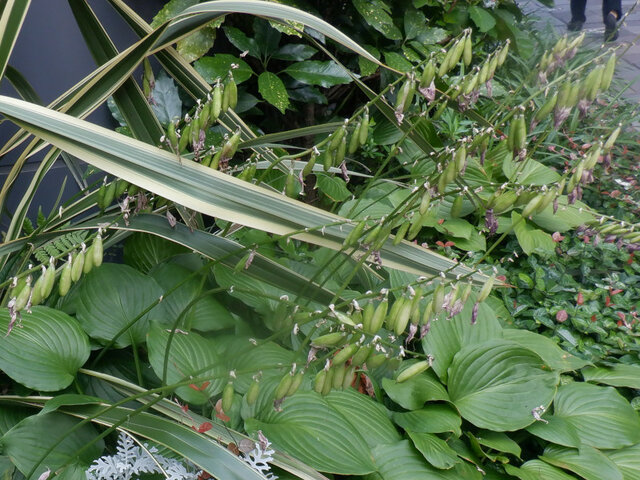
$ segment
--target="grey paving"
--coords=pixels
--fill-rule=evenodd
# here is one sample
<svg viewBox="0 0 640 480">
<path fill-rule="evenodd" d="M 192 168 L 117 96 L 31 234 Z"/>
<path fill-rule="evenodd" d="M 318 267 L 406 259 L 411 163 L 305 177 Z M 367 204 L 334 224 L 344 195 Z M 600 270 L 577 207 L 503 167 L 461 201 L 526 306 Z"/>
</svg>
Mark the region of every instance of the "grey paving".
<svg viewBox="0 0 640 480">
<path fill-rule="evenodd" d="M 620 24 L 618 41 L 606 45 L 620 45 L 618 50 L 621 60 L 618 64 L 616 74 L 618 79 L 630 87 L 625 91 L 626 98 L 632 101 L 640 103 L 640 0 L 622 0 L 623 18 Z M 556 0 L 554 7 L 549 8 L 534 0 L 522 0 L 518 2 L 525 12 L 535 17 L 542 27 L 549 25 L 560 33 L 564 33 L 571 18 L 569 0 Z M 584 26 L 586 33 L 585 44 L 593 48 L 601 48 L 603 39 L 604 29 L 602 22 L 602 5 L 601 0 L 588 0 L 586 10 L 587 20 Z"/>
</svg>

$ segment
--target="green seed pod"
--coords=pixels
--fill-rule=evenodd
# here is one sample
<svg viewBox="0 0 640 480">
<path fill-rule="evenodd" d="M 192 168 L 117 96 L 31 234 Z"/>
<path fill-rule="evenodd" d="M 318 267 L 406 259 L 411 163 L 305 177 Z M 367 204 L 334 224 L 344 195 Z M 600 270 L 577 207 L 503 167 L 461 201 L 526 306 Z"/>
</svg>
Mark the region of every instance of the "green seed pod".
<svg viewBox="0 0 640 480">
<path fill-rule="evenodd" d="M 257 400 L 259 393 L 260 387 L 259 382 L 254 380 L 250 386 L 247 392 L 245 397 L 248 405 L 253 406 Z"/>
<path fill-rule="evenodd" d="M 302 171 L 302 175 L 303 179 L 307 179 L 306 178 L 313 170 L 313 166 L 314 168 L 317 158 L 317 157 L 316 153 L 312 153 Z"/>
<path fill-rule="evenodd" d="M 335 154 L 334 165 L 338 166 L 341 165 L 345 158 L 347 148 L 346 137 L 343 137 L 337 149 Z"/>
<path fill-rule="evenodd" d="M 56 270 L 55 267 L 53 257 L 52 257 L 44 275 L 44 279 L 43 283 L 41 287 L 41 295 L 43 299 L 48 298 L 52 291 L 55 283 Z"/>
<path fill-rule="evenodd" d="M 425 361 L 420 361 L 412 365 L 401 372 L 396 379 L 396 383 L 401 383 L 427 370 L 430 366 L 429 361 L 423 360 Z"/>
<path fill-rule="evenodd" d="M 333 371 L 332 383 L 331 387 L 334 389 L 342 389 L 342 384 L 343 384 L 347 368 L 343 362 L 342 364 L 334 364 L 331 368 L 334 372 Z"/>
<path fill-rule="evenodd" d="M 134 185 L 131 184 L 128 189 L 128 195 L 133 196 L 135 196 L 139 191 L 140 190 L 138 186 Z"/>
<path fill-rule="evenodd" d="M 414 215 L 411 221 L 411 226 L 408 233 L 406 238 L 410 241 L 414 239 L 418 234 L 422 228 L 424 223 L 430 215 L 430 211 L 426 211 L 426 212 L 420 215 Z"/>
<path fill-rule="evenodd" d="M 31 305 L 38 305 L 45 299 L 42 295 L 43 287 L 45 280 L 46 268 L 43 264 L 41 267 L 41 274 L 34 284 L 31 294 Z"/>
<path fill-rule="evenodd" d="M 404 238 L 407 233 L 410 226 L 411 226 L 411 222 L 408 221 L 404 221 L 401 225 L 396 234 L 392 242 L 394 246 L 400 244 Z"/>
<path fill-rule="evenodd" d="M 612 52 L 606 64 L 605 65 L 603 73 L 600 87 L 602 91 L 608 90 L 611 84 L 615 71 L 616 60 L 616 56 L 615 52 Z"/>
<path fill-rule="evenodd" d="M 426 307 L 422 315 L 420 323 L 422 325 L 427 325 L 430 321 L 433 315 L 433 302 L 431 301 L 429 302 L 428 302 Z"/>
<path fill-rule="evenodd" d="M 385 354 L 379 353 L 381 354 L 377 354 L 371 355 L 367 361 L 367 365 L 368 369 L 373 369 L 377 368 L 381 366 L 386 362 L 387 358 Z"/>
<path fill-rule="evenodd" d="M 318 348 L 323 348 L 336 346 L 342 343 L 345 339 L 345 335 L 340 332 L 333 332 L 317 337 L 311 341 L 312 345 Z"/>
<path fill-rule="evenodd" d="M 327 371 L 323 369 L 318 372 L 315 377 L 314 382 L 314 391 L 320 394 L 321 394 L 324 388 L 324 386 L 327 374 Z"/>
<path fill-rule="evenodd" d="M 465 65 L 465 66 L 469 66 L 471 64 L 472 58 L 472 41 L 471 36 L 470 34 L 465 37 L 464 43 L 463 54 L 463 61 Z"/>
<path fill-rule="evenodd" d="M 332 367 L 327 370 L 323 386 L 321 393 L 321 395 L 325 396 L 329 394 L 332 388 L 333 384 L 333 377 L 335 374 L 335 367 Z"/>
<path fill-rule="evenodd" d="M 112 203 L 114 201 L 115 197 L 117 183 L 115 180 L 110 183 L 107 186 L 105 194 L 104 199 L 105 208 L 109 207 Z"/>
<path fill-rule="evenodd" d="M 71 280 L 76 283 L 80 278 L 82 274 L 84 264 L 85 256 L 85 250 L 83 244 L 83 249 L 76 255 L 72 262 L 71 269 Z"/>
<path fill-rule="evenodd" d="M 460 298 L 463 303 L 466 303 L 472 291 L 473 287 L 472 283 L 470 281 L 462 292 Z"/>
<path fill-rule="evenodd" d="M 107 187 L 106 183 L 103 183 L 98 190 L 97 194 L 96 203 L 98 207 L 99 207 L 101 211 L 104 211 L 108 205 L 106 205 L 105 200 L 106 193 L 107 189 Z"/>
<path fill-rule="evenodd" d="M 506 60 L 508 55 L 509 47 L 510 44 L 508 39 L 505 45 L 504 45 L 497 55 L 498 65 L 498 66 L 502 66 Z"/>
<path fill-rule="evenodd" d="M 358 351 L 359 347 L 357 344 L 348 344 L 343 348 L 334 356 L 332 360 L 334 364 L 341 364 L 346 362 L 350 358 Z"/>
<path fill-rule="evenodd" d="M 234 390 L 233 383 L 229 382 L 225 386 L 223 390 L 222 397 L 221 407 L 224 412 L 230 412 L 233 405 L 234 395 Z"/>
<path fill-rule="evenodd" d="M 404 305 L 407 301 L 406 297 L 402 296 L 395 300 L 392 305 L 388 315 L 385 320 L 386 328 L 390 331 L 394 331 L 397 319 L 400 312 Z"/>
<path fill-rule="evenodd" d="M 190 139 L 191 145 L 195 147 L 199 140 L 200 133 L 202 126 L 200 118 L 196 116 L 192 120 L 190 124 Z"/>
<path fill-rule="evenodd" d="M 383 247 L 390 235 L 393 226 L 389 224 L 384 226 L 381 230 L 380 233 L 373 244 L 371 248 L 375 251 L 379 251 Z"/>
<path fill-rule="evenodd" d="M 369 128 L 369 115 L 368 110 L 365 109 L 365 111 L 363 114 L 359 131 L 359 141 L 360 145 L 364 145 L 367 141 Z"/>
<path fill-rule="evenodd" d="M 619 126 L 614 129 L 614 130 L 606 141 L 603 146 L 603 150 L 605 153 L 609 153 L 614 145 L 621 131 L 621 127 Z"/>
<path fill-rule="evenodd" d="M 149 61 L 146 57 L 143 62 L 143 91 L 145 98 L 150 99 L 152 96 L 152 91 L 155 84 L 155 80 L 154 75 Z"/>
<path fill-rule="evenodd" d="M 208 105 L 209 104 L 204 104 L 200 109 L 198 115 L 200 123 L 200 127 L 205 131 L 209 128 L 210 124 L 210 109 Z"/>
<path fill-rule="evenodd" d="M 209 165 L 209 168 L 216 170 L 218 170 L 220 161 L 222 154 L 222 149 L 221 149 L 214 154 Z"/>
<path fill-rule="evenodd" d="M 179 139 L 177 149 L 179 153 L 184 152 L 188 145 L 191 140 L 191 123 L 187 123 L 183 128 L 181 132 L 181 135 Z"/>
<path fill-rule="evenodd" d="M 367 360 L 374 348 L 370 345 L 361 345 L 358 350 L 353 356 L 352 361 L 352 365 L 363 365 Z"/>
<path fill-rule="evenodd" d="M 94 244 L 92 244 L 87 250 L 85 256 L 82 272 L 87 275 L 92 269 L 94 265 L 93 259 L 94 255 L 93 251 L 95 247 L 94 248 Z"/>
<path fill-rule="evenodd" d="M 15 302 L 14 307 L 15 311 L 20 311 L 25 308 L 28 302 L 32 292 L 31 283 L 31 277 L 29 276 L 26 280 L 25 284 L 15 298 Z"/>
<path fill-rule="evenodd" d="M 478 84 L 478 75 L 476 74 L 470 74 L 465 77 L 464 86 L 463 85 L 462 92 L 466 95 L 468 95 L 472 93 L 475 89 Z"/>
<path fill-rule="evenodd" d="M 334 159 L 333 161 L 334 151 L 329 148 L 326 148 L 322 155 L 323 168 L 325 172 L 328 172 L 333 165 Z"/>
<path fill-rule="evenodd" d="M 483 302 L 488 297 L 491 292 L 492 289 L 495 282 L 495 277 L 491 275 L 484 284 L 479 293 L 476 301 L 479 303 Z"/>
<path fill-rule="evenodd" d="M 291 396 L 296 393 L 296 392 L 299 388 L 304 378 L 304 373 L 301 371 L 299 372 L 293 376 L 291 385 L 289 389 L 286 394 L 287 397 Z"/>
<path fill-rule="evenodd" d="M 347 131 L 345 124 L 339 128 L 331 135 L 331 139 L 329 143 L 329 150 L 336 150 L 339 146 L 343 139 L 346 135 Z"/>
<path fill-rule="evenodd" d="M 386 296 L 377 306 L 371 320 L 370 329 L 366 332 L 374 335 L 378 333 L 382 326 L 387 315 L 388 307 L 388 300 Z"/>
<path fill-rule="evenodd" d="M 228 140 L 224 145 L 221 151 L 221 158 L 226 160 L 230 160 L 235 154 L 238 148 L 240 141 L 240 137 L 241 133 L 239 129 L 234 132 L 234 133 Z"/>
<path fill-rule="evenodd" d="M 453 158 L 453 162 L 455 163 L 455 167 L 456 173 L 460 173 L 464 169 L 466 161 L 467 155 L 467 151 L 465 146 L 461 145 L 455 152 Z"/>
<path fill-rule="evenodd" d="M 445 292 L 443 283 L 439 283 L 437 287 L 435 288 L 432 301 L 433 305 L 433 311 L 435 315 L 439 314 L 442 310 L 442 305 L 443 307 Z"/>
<path fill-rule="evenodd" d="M 398 336 L 402 334 L 405 330 L 409 322 L 409 320 L 412 310 L 413 302 L 408 299 L 403 303 L 401 310 L 400 308 L 396 319 L 394 323 L 394 333 Z"/>
<path fill-rule="evenodd" d="M 536 213 L 539 213 L 545 210 L 557 196 L 557 188 L 554 187 L 549 189 L 544 195 L 541 201 L 536 210 Z"/>
<path fill-rule="evenodd" d="M 496 192 L 492 201 L 493 209 L 495 214 L 503 213 L 513 206 L 517 200 L 518 196 L 514 191 L 507 191 L 503 192 Z"/>
<path fill-rule="evenodd" d="M 575 107 L 580 99 L 580 94 L 581 86 L 578 82 L 572 86 L 572 87 L 567 103 L 569 108 L 571 108 Z"/>
<path fill-rule="evenodd" d="M 448 106 L 448 101 L 446 100 L 445 99 L 432 116 L 432 120 L 438 120 L 440 117 L 444 112 Z"/>
<path fill-rule="evenodd" d="M 558 96 L 556 92 L 544 103 L 536 113 L 534 117 L 535 122 L 539 122 L 546 118 L 553 110 L 556 104 Z"/>
<path fill-rule="evenodd" d="M 70 288 L 72 280 L 71 278 L 72 262 L 72 258 L 69 254 L 69 259 L 65 265 L 62 269 L 59 281 L 59 294 L 62 298 L 67 294 Z"/>
<path fill-rule="evenodd" d="M 396 98 L 395 111 L 401 113 L 406 111 L 411 105 L 413 101 L 415 95 L 416 87 L 415 82 L 412 78 L 408 78 L 403 84 L 400 89 Z"/>
<path fill-rule="evenodd" d="M 373 316 L 375 312 L 375 307 L 372 301 L 368 300 L 362 312 L 362 329 L 364 332 L 371 333 L 371 323 Z"/>
<path fill-rule="evenodd" d="M 572 86 L 573 86 L 571 81 L 567 80 L 562 85 L 557 93 L 557 97 L 556 108 L 563 108 L 567 107 L 570 95 L 571 95 Z"/>
<path fill-rule="evenodd" d="M 421 302 L 424 295 L 424 291 L 423 291 L 422 287 L 418 287 L 415 289 L 415 293 L 411 301 L 411 307 L 410 318 L 414 318 L 418 313 L 420 309 Z"/>
<path fill-rule="evenodd" d="M 478 81 L 481 85 L 482 84 L 486 83 L 489 79 L 489 71 L 490 63 L 487 59 L 483 64 L 478 74 Z"/>
<path fill-rule="evenodd" d="M 577 185 L 581 182 L 582 176 L 584 169 L 584 161 L 583 161 L 578 164 L 574 173 L 570 179 L 569 181 L 568 188 L 569 191 L 572 191 L 575 187 Z"/>
<path fill-rule="evenodd" d="M 596 98 L 601 85 L 605 67 L 601 65 L 595 68 L 591 73 L 593 74 L 593 78 L 591 84 L 589 84 L 589 89 L 587 93 L 587 99 L 590 101 L 594 101 Z"/>
<path fill-rule="evenodd" d="M 602 142 L 600 142 L 593 146 L 588 153 L 585 162 L 585 169 L 590 170 L 594 168 L 598 160 L 603 148 Z"/>
<path fill-rule="evenodd" d="M 169 122 L 168 126 L 167 127 L 167 133 L 166 137 L 168 140 L 171 147 L 176 148 L 178 144 L 178 138 L 175 130 L 176 126 L 174 122 Z"/>
<path fill-rule="evenodd" d="M 426 213 L 429 207 L 431 199 L 431 196 L 428 190 L 425 190 L 425 191 L 422 196 L 418 211 L 419 211 L 420 216 Z"/>
<path fill-rule="evenodd" d="M 451 47 L 446 53 L 444 58 L 441 63 L 437 73 L 437 76 L 441 78 L 446 74 L 453 68 L 454 64 L 452 63 L 453 51 L 455 47 Z"/>
<path fill-rule="evenodd" d="M 355 153 L 358 149 L 360 147 L 359 136 L 359 131 L 361 127 L 361 123 L 359 122 L 358 122 L 351 135 L 348 146 L 348 153 L 351 155 Z"/>
<path fill-rule="evenodd" d="M 345 373 L 341 389 L 345 390 L 349 388 L 350 388 L 354 380 L 354 376 L 356 372 L 356 366 L 357 365 L 353 364 L 349 367 L 347 367 Z"/>
<path fill-rule="evenodd" d="M 92 257 L 93 255 L 92 262 L 94 266 L 98 267 L 102 264 L 103 258 L 103 244 L 100 232 L 96 237 L 93 244 Z"/>
<path fill-rule="evenodd" d="M 382 230 L 382 224 L 378 224 L 368 232 L 363 241 L 364 244 L 372 244 L 380 234 Z"/>
<path fill-rule="evenodd" d="M 462 210 L 464 197 L 461 195 L 457 195 L 453 201 L 452 204 L 450 212 L 451 217 L 456 218 L 460 216 Z"/>
<path fill-rule="evenodd" d="M 223 98 L 222 86 L 218 78 L 213 90 L 211 106 L 210 117 L 215 120 L 218 119 L 222 111 L 222 96 Z"/>
<path fill-rule="evenodd" d="M 431 58 L 427 64 L 426 64 L 421 76 L 419 86 L 420 88 L 424 88 L 429 87 L 432 81 L 434 80 L 436 71 L 434 62 Z"/>
<path fill-rule="evenodd" d="M 489 72 L 488 79 L 494 78 L 493 77 L 498 66 L 498 61 L 499 59 L 498 54 L 494 54 L 489 61 Z"/>
<path fill-rule="evenodd" d="M 464 51 L 465 45 L 465 40 L 466 39 L 462 38 L 457 40 L 452 49 L 453 53 L 450 62 L 450 69 L 456 66 L 462 57 Z"/>
<path fill-rule="evenodd" d="M 366 222 L 363 220 L 358 223 L 349 233 L 345 239 L 344 244 L 345 247 L 353 247 L 358 245 L 358 241 L 362 235 L 366 226 Z"/>
<path fill-rule="evenodd" d="M 293 375 L 288 373 L 283 376 L 278 385 L 275 391 L 275 396 L 276 402 L 284 398 L 291 387 L 293 380 Z"/>
<path fill-rule="evenodd" d="M 296 198 L 298 195 L 297 182 L 297 178 L 293 171 L 290 170 L 285 181 L 284 194 L 290 198 Z"/>
<path fill-rule="evenodd" d="M 523 218 L 527 218 L 528 217 L 535 212 L 543 198 L 543 195 L 537 195 L 531 199 L 523 209 L 521 214 Z"/>
<path fill-rule="evenodd" d="M 129 186 L 129 182 L 126 181 L 122 179 L 118 179 L 117 182 L 115 196 L 117 198 L 121 197 L 127 190 Z"/>
<path fill-rule="evenodd" d="M 445 185 L 447 185 L 451 183 L 457 178 L 458 174 L 458 169 L 457 165 L 455 161 L 451 161 L 447 166 L 444 171 L 443 173 L 445 177 Z"/>
</svg>

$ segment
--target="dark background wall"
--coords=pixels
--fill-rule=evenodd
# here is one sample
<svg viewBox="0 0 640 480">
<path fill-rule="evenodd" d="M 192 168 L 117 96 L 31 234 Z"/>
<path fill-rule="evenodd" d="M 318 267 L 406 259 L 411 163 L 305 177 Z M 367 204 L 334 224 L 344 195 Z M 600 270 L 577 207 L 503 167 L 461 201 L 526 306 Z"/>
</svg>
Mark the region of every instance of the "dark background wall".
<svg viewBox="0 0 640 480">
<path fill-rule="evenodd" d="M 95 69 L 96 65 L 86 47 L 67 0 L 33 0 L 11 56 L 9 63 L 23 74 L 41 98 L 44 104 L 48 104 Z M 49 173 L 33 204 L 34 209 L 29 216 L 34 218 L 39 204 L 47 214 L 55 200 L 65 177 L 68 177 L 64 196 L 68 198 L 79 190 L 60 159 Z M 136 41 L 137 37 L 105 0 L 90 0 L 90 4 L 118 48 L 122 50 Z M 8 213 L 14 210 L 43 156 L 39 155 L 30 159 L 14 187 L 8 203 L 8 212 L 4 212 L 0 220 L 0 230 L 5 231 L 9 221 Z M 125 2 L 148 21 L 162 8 L 165 0 L 129 0 Z M 88 117 L 89 121 L 109 127 L 115 126 L 107 107 L 103 106 Z M 10 154 L 0 159 L 0 181 L 4 184 L 8 172 L 16 159 L 16 154 Z M 4 144 L 16 128 L 4 121 L 0 126 L 0 145 Z M 19 97 L 7 80 L 3 79 L 0 85 L 0 94 L 15 97 Z"/>
</svg>

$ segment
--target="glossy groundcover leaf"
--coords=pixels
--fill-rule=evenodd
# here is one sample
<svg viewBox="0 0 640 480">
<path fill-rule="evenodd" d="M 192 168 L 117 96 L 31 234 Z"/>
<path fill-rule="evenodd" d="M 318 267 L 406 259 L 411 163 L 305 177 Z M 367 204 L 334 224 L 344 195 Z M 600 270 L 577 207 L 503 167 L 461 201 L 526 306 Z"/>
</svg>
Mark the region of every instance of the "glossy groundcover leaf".
<svg viewBox="0 0 640 480">
<path fill-rule="evenodd" d="M 116 264 L 104 264 L 87 274 L 80 285 L 80 291 L 77 302 L 77 318 L 84 330 L 94 339 L 104 342 L 110 341 L 124 328 L 146 309 L 154 304 L 164 292 L 153 278 L 143 274 L 126 265 Z M 116 340 L 115 344 L 119 349 L 135 343 L 139 344 L 144 343 L 150 317 L 153 318 L 153 311 L 144 315 L 123 334 Z"/>
<path fill-rule="evenodd" d="M 640 366 L 623 364 L 616 364 L 609 368 L 601 367 L 591 367 L 582 369 L 581 372 L 585 381 L 620 387 L 626 387 L 636 389 L 640 389 Z"/>
<path fill-rule="evenodd" d="M 157 376 L 162 379 L 166 368 L 167 384 L 177 383 L 193 377 L 209 377 L 208 383 L 196 384 L 176 388 L 176 392 L 184 401 L 200 405 L 204 403 L 212 396 L 222 391 L 223 386 L 227 380 L 227 372 L 222 365 L 214 343 L 193 332 L 175 332 L 169 345 L 170 332 L 158 325 L 153 325 L 149 331 L 147 342 L 150 364 Z M 170 349 L 167 362 L 165 367 L 165 354 L 168 344 Z"/>
<path fill-rule="evenodd" d="M 0 369 L 14 380 L 29 388 L 44 391 L 57 391 L 69 386 L 74 379 L 77 371 L 88 359 L 90 351 L 88 338 L 74 319 L 60 311 L 41 306 L 32 308 L 32 313 L 22 313 L 22 325 L 14 327 L 10 334 L 0 336 Z M 4 308 L 0 313 L 0 328 L 2 332 L 8 332 L 9 316 Z"/>
<path fill-rule="evenodd" d="M 281 411 L 269 408 L 261 417 L 246 420 L 245 426 L 250 433 L 261 429 L 277 448 L 286 452 L 320 471 L 350 475 L 364 475 L 375 470 L 370 450 L 364 438 L 338 410 L 334 408 L 322 397 L 314 392 L 300 392 L 282 402 Z"/>
<path fill-rule="evenodd" d="M 72 434 L 67 434 L 70 429 L 76 427 L 80 420 L 58 413 L 49 413 L 41 415 L 34 415 L 24 419 L 4 435 L 0 440 L 3 449 L 3 453 L 9 457 L 23 475 L 28 475 L 40 460 L 42 461 L 30 478 L 35 479 L 41 474 L 48 469 L 55 471 L 69 462 L 71 468 L 77 465 L 82 474 L 80 478 L 84 478 L 84 471 L 92 463 L 94 459 L 100 456 L 104 448 L 103 440 L 98 440 L 82 452 L 78 458 L 76 451 L 95 440 L 97 433 L 93 426 L 89 424 L 77 428 Z M 50 447 L 56 447 L 43 459 L 42 457 Z"/>
<path fill-rule="evenodd" d="M 408 410 L 416 410 L 422 407 L 427 401 L 449 400 L 449 396 L 446 390 L 440 382 L 430 370 L 416 375 L 405 381 L 400 383 L 388 378 L 382 379 L 382 386 L 386 394 L 395 402 L 399 405 Z"/>
<path fill-rule="evenodd" d="M 308 61 L 297 62 L 287 67 L 284 71 L 298 81 L 305 84 L 321 86 L 326 88 L 351 82 L 351 77 L 345 69 L 334 62 L 330 61 L 322 61 L 306 60 Z"/>
<path fill-rule="evenodd" d="M 550 445 L 544 450 L 544 454 L 540 458 L 550 464 L 573 472 L 587 480 L 623 480 L 622 474 L 613 462 L 608 457 L 598 450 L 592 447 L 584 446 L 579 449 L 566 448 L 554 445 Z"/>
<path fill-rule="evenodd" d="M 540 406 L 547 408 L 553 399 L 559 378 L 558 373 L 543 369 L 543 361 L 531 351 L 511 342 L 496 339 L 464 348 L 456 354 L 449 368 L 449 376 L 448 389 L 451 400 L 461 413 L 462 417 L 479 427 L 497 431 L 513 431 L 527 426 L 535 421 L 532 411 Z"/>
<path fill-rule="evenodd" d="M 554 417 L 560 418 L 576 431 L 580 444 L 567 446 L 577 447 L 581 444 L 600 448 L 610 449 L 626 447 L 640 442 L 640 420 L 637 414 L 626 399 L 619 394 L 614 388 L 574 382 L 563 386 L 559 389 L 554 402 Z M 546 424 L 536 425 L 534 433 L 540 437 L 548 438 L 544 435 Z"/>
<path fill-rule="evenodd" d="M 284 114 L 289 105 L 289 97 L 283 82 L 278 76 L 270 72 L 262 72 L 258 79 L 258 88 L 260 93 L 265 100 L 277 108 L 280 112 Z"/>
</svg>

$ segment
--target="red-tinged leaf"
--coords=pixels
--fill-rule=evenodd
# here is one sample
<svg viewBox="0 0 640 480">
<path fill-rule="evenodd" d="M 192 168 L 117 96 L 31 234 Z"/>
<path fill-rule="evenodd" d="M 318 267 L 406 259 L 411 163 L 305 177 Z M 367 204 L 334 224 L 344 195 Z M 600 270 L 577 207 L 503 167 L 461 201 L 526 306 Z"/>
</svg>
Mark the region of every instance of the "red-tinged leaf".
<svg viewBox="0 0 640 480">
<path fill-rule="evenodd" d="M 611 290 L 611 293 L 610 291 L 611 296 L 613 296 L 622 292 L 624 291 L 621 289 L 613 289 L 615 290 Z"/>
<path fill-rule="evenodd" d="M 577 302 L 576 300 L 577 305 L 583 305 L 584 301 L 584 297 L 582 292 L 579 292 L 577 296 Z"/>
<path fill-rule="evenodd" d="M 506 282 L 506 276 L 504 275 L 500 275 L 496 276 L 496 278 L 497 279 L 502 282 Z"/>
<path fill-rule="evenodd" d="M 611 300 L 610 296 L 606 296 L 605 302 L 605 306 L 608 307 L 611 305 Z"/>
<path fill-rule="evenodd" d="M 552 240 L 557 243 L 560 242 L 565 239 L 565 236 L 562 235 L 558 232 L 554 232 L 552 235 Z"/>
<path fill-rule="evenodd" d="M 623 324 L 622 320 L 618 320 L 620 321 L 617 321 L 617 326 L 623 326 Z"/>
<path fill-rule="evenodd" d="M 595 314 L 591 316 L 591 322 L 596 322 L 597 320 L 597 318 Z"/>
<path fill-rule="evenodd" d="M 230 417 L 228 417 L 225 413 L 221 412 L 220 413 L 216 413 L 216 418 L 217 418 L 224 422 L 228 422 L 230 421 Z"/>
<path fill-rule="evenodd" d="M 626 317 L 624 313 L 622 312 L 616 312 L 617 316 L 619 317 L 622 322 L 624 322 L 626 319 Z"/>
<path fill-rule="evenodd" d="M 632 252 L 629 256 L 628 261 L 627 259 L 627 264 L 630 265 L 633 263 L 634 259 L 634 253 Z"/>
<path fill-rule="evenodd" d="M 451 241 L 448 241 L 444 243 L 444 247 L 451 247 L 455 245 L 455 243 Z"/>
</svg>

